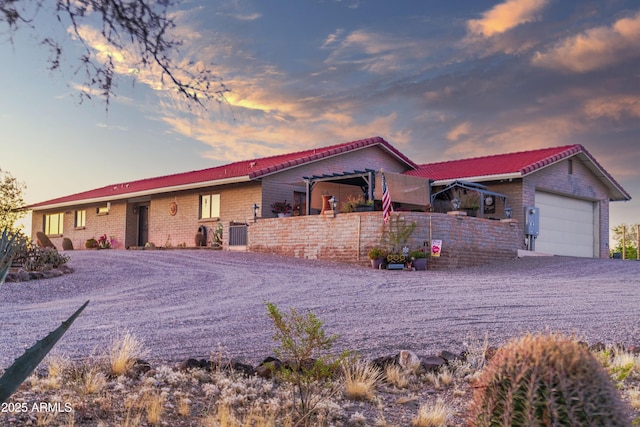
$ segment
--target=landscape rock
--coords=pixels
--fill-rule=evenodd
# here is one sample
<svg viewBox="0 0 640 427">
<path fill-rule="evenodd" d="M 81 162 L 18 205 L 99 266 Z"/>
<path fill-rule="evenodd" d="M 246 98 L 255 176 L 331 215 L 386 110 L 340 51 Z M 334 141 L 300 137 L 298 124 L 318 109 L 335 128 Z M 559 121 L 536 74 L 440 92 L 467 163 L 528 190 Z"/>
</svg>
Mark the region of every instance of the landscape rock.
<svg viewBox="0 0 640 427">
<path fill-rule="evenodd" d="M 385 356 L 379 357 L 375 359 L 371 362 L 373 366 L 374 366 L 383 371 L 389 366 L 398 365 L 398 360 L 399 354 L 392 356 Z"/>
<path fill-rule="evenodd" d="M 420 367 L 421 361 L 417 354 L 410 350 L 401 350 L 398 356 L 398 363 L 402 369 L 413 372 L 416 372 Z"/>
<path fill-rule="evenodd" d="M 36 242 L 39 247 L 46 248 L 54 248 L 55 250 L 55 247 L 49 238 L 44 232 L 40 231 L 39 230 L 36 234 Z"/>
<path fill-rule="evenodd" d="M 62 264 L 55 269 L 40 271 L 27 271 L 21 268 L 15 271 L 11 271 L 7 276 L 5 280 L 6 283 L 15 282 L 21 282 L 33 280 L 47 279 L 50 278 L 59 277 L 66 274 L 70 274 L 75 272 L 75 270 L 66 264 Z"/>
<path fill-rule="evenodd" d="M 277 371 L 282 370 L 283 364 L 279 359 L 272 357 L 266 357 L 255 369 L 255 373 L 259 376 L 266 379 L 271 379 Z"/>
<path fill-rule="evenodd" d="M 465 359 L 464 355 L 455 353 L 445 350 L 440 352 L 439 356 L 443 359 L 448 363 L 455 361 L 461 361 L 465 360 Z"/>
<path fill-rule="evenodd" d="M 72 241 L 69 238 L 65 237 L 64 239 L 63 237 L 62 246 L 63 250 L 68 251 L 68 250 L 72 250 L 74 249 Z"/>
<path fill-rule="evenodd" d="M 431 372 L 436 371 L 446 364 L 446 360 L 440 357 L 436 356 L 426 356 L 421 358 L 421 369 L 427 372 Z"/>
<path fill-rule="evenodd" d="M 146 374 L 150 371 L 151 371 L 151 367 L 150 363 L 142 359 L 137 359 L 134 363 L 133 367 L 131 369 L 131 374 L 133 377 L 137 377 Z"/>
<path fill-rule="evenodd" d="M 205 359 L 200 359 L 190 358 L 185 361 L 179 364 L 178 369 L 182 371 L 186 371 L 196 369 L 202 369 L 208 371 L 212 371 L 212 362 Z"/>
</svg>

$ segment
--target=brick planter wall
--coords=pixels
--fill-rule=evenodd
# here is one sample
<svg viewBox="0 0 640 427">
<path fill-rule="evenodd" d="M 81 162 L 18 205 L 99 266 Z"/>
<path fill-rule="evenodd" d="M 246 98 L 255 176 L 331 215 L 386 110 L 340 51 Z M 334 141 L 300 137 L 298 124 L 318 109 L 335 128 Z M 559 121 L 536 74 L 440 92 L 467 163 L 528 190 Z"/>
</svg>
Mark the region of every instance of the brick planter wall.
<svg viewBox="0 0 640 427">
<path fill-rule="evenodd" d="M 248 235 L 248 251 L 274 253 L 301 258 L 330 260 L 369 264 L 367 254 L 370 248 L 379 245 L 382 232 L 382 212 L 366 212 L 360 213 L 339 214 L 335 217 L 318 215 L 268 219 L 261 219 L 250 225 Z M 442 269 L 485 264 L 498 260 L 511 259 L 516 257 L 518 249 L 524 249 L 522 235 L 515 223 L 511 223 L 470 217 L 457 217 L 450 215 L 435 213 L 408 213 L 401 213 L 407 222 L 414 221 L 418 224 L 407 245 L 411 249 L 418 249 L 424 244 L 429 244 L 430 238 L 442 240 L 443 244 L 441 257 L 428 258 L 428 269 Z"/>
</svg>

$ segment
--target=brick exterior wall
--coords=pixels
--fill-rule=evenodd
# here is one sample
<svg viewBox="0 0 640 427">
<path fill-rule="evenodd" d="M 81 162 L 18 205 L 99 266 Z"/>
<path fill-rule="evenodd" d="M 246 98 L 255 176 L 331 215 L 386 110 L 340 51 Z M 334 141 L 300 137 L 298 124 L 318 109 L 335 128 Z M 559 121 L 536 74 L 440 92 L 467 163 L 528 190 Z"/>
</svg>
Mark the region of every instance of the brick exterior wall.
<svg viewBox="0 0 640 427">
<path fill-rule="evenodd" d="M 335 218 L 329 215 L 320 215 L 271 219 L 262 219 L 250 225 L 248 235 L 248 251 L 272 253 L 301 258 L 331 260 L 344 262 L 369 263 L 367 254 L 372 247 L 379 246 L 383 230 L 382 212 L 338 214 Z M 415 221 L 417 225 L 408 243 L 410 249 L 420 249 L 426 242 L 429 247 L 430 238 L 443 240 L 442 257 L 428 259 L 428 269 L 444 269 L 465 266 L 486 264 L 498 260 L 511 259 L 517 257 L 517 250 L 523 248 L 518 227 L 513 223 L 468 217 L 457 217 L 446 214 L 407 212 L 401 214 L 407 222 Z"/>
<path fill-rule="evenodd" d="M 72 242 L 74 249 L 84 249 L 86 240 L 92 238 L 98 239 L 101 235 L 105 234 L 110 237 L 114 237 L 119 243 L 119 248 L 124 248 L 125 237 L 126 233 L 125 220 L 126 202 L 111 202 L 108 214 L 98 214 L 97 209 L 101 207 L 106 207 L 106 203 L 88 205 L 84 205 L 72 208 L 63 208 L 55 210 L 43 211 L 34 212 L 32 218 L 32 235 L 35 242 L 35 233 L 43 230 L 46 215 L 60 212 L 64 213 L 63 234 L 59 235 L 49 236 L 50 240 L 58 249 L 62 249 L 62 241 L 65 237 L 69 238 Z M 86 210 L 86 218 L 85 227 L 75 228 L 75 216 L 76 210 Z"/>
<path fill-rule="evenodd" d="M 260 204 L 261 192 L 260 184 L 256 182 L 239 184 L 206 188 L 196 192 L 163 195 L 152 198 L 149 205 L 149 240 L 158 246 L 173 247 L 180 245 L 191 247 L 195 246 L 195 236 L 200 226 L 205 226 L 207 229 L 208 243 L 210 243 L 213 230 L 217 229 L 219 223 L 223 224 L 223 245 L 228 244 L 228 227 L 230 222 L 245 222 L 253 220 L 253 208 L 254 202 Z M 211 219 L 200 219 L 200 195 L 220 194 L 220 217 Z M 171 216 L 169 206 L 174 202 L 178 205 L 177 213 Z"/>
</svg>

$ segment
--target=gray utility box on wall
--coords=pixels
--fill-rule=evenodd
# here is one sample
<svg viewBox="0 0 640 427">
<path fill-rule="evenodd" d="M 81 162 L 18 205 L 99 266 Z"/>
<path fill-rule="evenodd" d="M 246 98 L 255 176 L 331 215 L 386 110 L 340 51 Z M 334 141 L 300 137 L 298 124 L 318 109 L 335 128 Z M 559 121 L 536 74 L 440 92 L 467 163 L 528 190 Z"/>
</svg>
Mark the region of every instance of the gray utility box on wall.
<svg viewBox="0 0 640 427">
<path fill-rule="evenodd" d="M 525 208 L 525 234 L 528 236 L 538 236 L 539 232 L 539 226 L 540 212 L 539 208 L 530 206 Z"/>
</svg>

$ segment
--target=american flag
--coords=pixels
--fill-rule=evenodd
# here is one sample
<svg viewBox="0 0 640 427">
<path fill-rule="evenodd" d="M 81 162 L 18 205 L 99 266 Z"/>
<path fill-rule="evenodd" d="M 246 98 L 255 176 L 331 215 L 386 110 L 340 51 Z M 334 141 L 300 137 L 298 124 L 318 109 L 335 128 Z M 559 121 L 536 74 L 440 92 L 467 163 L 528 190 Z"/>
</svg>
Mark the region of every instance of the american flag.
<svg viewBox="0 0 640 427">
<path fill-rule="evenodd" d="M 383 220 L 386 225 L 389 222 L 390 216 L 393 209 L 391 204 L 391 200 L 386 181 L 384 173 L 382 173 L 382 196 L 383 216 Z"/>
</svg>

